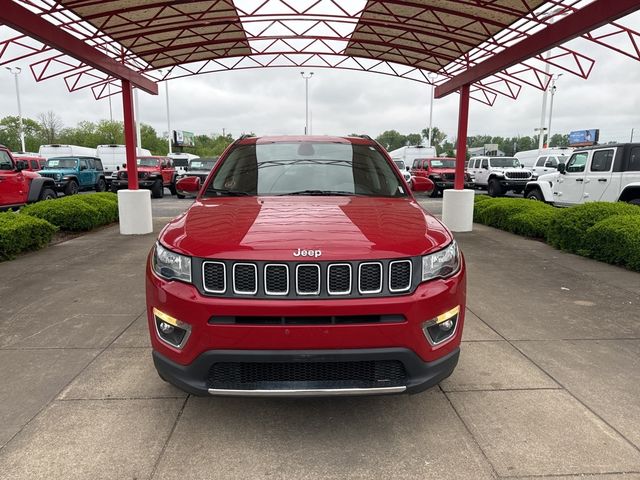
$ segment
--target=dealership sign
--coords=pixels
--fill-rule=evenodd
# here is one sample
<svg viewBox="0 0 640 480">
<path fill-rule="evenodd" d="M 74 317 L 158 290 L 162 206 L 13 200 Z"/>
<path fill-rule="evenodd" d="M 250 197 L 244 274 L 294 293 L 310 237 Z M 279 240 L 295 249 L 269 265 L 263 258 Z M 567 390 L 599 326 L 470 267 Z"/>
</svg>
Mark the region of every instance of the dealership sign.
<svg viewBox="0 0 640 480">
<path fill-rule="evenodd" d="M 173 130 L 173 144 L 176 146 L 191 147 L 195 147 L 195 137 L 194 133 L 185 131 Z"/>
<path fill-rule="evenodd" d="M 599 129 L 591 129 L 587 130 L 573 131 L 569 133 L 569 146 L 588 146 L 597 144 L 599 137 Z"/>
</svg>

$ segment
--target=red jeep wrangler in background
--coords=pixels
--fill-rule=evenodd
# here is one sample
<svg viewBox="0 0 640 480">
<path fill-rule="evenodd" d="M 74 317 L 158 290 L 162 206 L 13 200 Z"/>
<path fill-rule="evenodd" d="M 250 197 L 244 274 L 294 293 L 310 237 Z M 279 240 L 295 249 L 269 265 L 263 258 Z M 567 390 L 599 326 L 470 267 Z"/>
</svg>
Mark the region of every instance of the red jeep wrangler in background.
<svg viewBox="0 0 640 480">
<path fill-rule="evenodd" d="M 437 186 L 431 193 L 432 198 L 440 195 L 444 189 L 454 188 L 455 168 L 456 158 L 437 158 L 415 159 L 412 166 L 411 173 L 414 176 L 419 176 L 429 178 Z M 474 189 L 474 183 L 471 178 L 470 174 L 465 171 L 464 188 Z"/>
<path fill-rule="evenodd" d="M 21 161 L 25 162 L 25 168 L 22 170 L 31 171 L 37 171 L 42 170 L 46 162 L 46 158 L 35 155 L 29 154 L 19 154 L 14 153 L 13 157 L 15 161 Z"/>
<path fill-rule="evenodd" d="M 139 185 L 140 188 L 150 189 L 152 198 L 162 198 L 164 195 L 164 187 L 168 188 L 173 196 L 176 194 L 175 184 L 177 175 L 171 159 L 167 157 L 153 156 L 137 157 L 137 162 Z M 128 188 L 128 173 L 125 167 L 125 169 L 114 172 L 115 179 L 112 175 L 111 187 L 111 191 L 115 193 L 120 189 L 124 189 Z"/>
<path fill-rule="evenodd" d="M 36 173 L 27 170 L 24 161 L 16 161 L 9 150 L 0 144 L 0 209 L 16 208 L 25 204 L 35 202 L 39 200 L 51 199 L 56 198 L 55 185 L 52 179 L 45 178 Z"/>
<path fill-rule="evenodd" d="M 449 376 L 457 364 L 465 310 L 465 263 L 453 236 L 443 224 L 420 207 L 386 151 L 369 137 L 290 137 L 241 138 L 226 150 L 201 188 L 192 176 L 178 181 L 179 191 L 199 192 L 193 205 L 163 229 L 149 256 L 146 277 L 147 312 L 155 365 L 160 376 L 183 390 L 202 395 L 285 396 L 359 395 L 423 391 Z M 412 184 L 416 192 L 434 188 L 430 180 L 418 176 Z"/>
</svg>

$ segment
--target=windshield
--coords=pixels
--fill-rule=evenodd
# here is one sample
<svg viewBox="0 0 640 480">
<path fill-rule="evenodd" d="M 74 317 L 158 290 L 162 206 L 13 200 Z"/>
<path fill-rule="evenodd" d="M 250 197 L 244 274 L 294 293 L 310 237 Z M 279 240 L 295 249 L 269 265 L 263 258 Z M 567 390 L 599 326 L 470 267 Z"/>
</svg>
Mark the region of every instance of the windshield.
<svg viewBox="0 0 640 480">
<path fill-rule="evenodd" d="M 158 165 L 158 159 L 151 157 L 141 157 L 137 158 L 137 165 L 140 166 L 154 167 Z"/>
<path fill-rule="evenodd" d="M 401 171 L 406 169 L 404 161 L 400 160 L 394 160 L 394 162 Z"/>
<path fill-rule="evenodd" d="M 431 159 L 430 161 L 429 159 L 430 166 L 433 168 L 455 168 L 455 159 Z"/>
<path fill-rule="evenodd" d="M 75 169 L 77 165 L 78 161 L 76 158 L 68 158 L 60 157 L 58 158 L 54 158 L 47 160 L 46 165 L 45 163 L 44 169 Z"/>
<path fill-rule="evenodd" d="M 507 157 L 493 157 L 490 159 L 492 167 L 503 167 L 501 168 L 510 167 L 514 167 L 519 168 L 520 164 L 517 158 Z"/>
<path fill-rule="evenodd" d="M 212 169 L 216 162 L 215 160 L 192 160 L 189 165 L 189 169 L 192 170 L 202 170 L 209 171 Z"/>
<path fill-rule="evenodd" d="M 231 151 L 210 181 L 205 192 L 205 196 L 234 195 L 358 195 L 394 197 L 406 196 L 403 184 L 383 155 L 374 146 L 343 143 L 313 142 L 285 142 L 239 146 Z"/>
</svg>

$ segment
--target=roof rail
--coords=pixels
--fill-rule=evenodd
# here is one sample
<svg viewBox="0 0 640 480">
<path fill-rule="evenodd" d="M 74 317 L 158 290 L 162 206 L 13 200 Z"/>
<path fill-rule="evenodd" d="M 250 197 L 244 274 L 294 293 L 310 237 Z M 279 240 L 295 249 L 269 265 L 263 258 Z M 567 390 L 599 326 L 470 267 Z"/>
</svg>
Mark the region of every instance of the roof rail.
<svg viewBox="0 0 640 480">
<path fill-rule="evenodd" d="M 368 135 L 364 134 L 356 135 L 356 137 L 357 137 L 373 141 L 376 141 L 373 138 Z"/>
</svg>

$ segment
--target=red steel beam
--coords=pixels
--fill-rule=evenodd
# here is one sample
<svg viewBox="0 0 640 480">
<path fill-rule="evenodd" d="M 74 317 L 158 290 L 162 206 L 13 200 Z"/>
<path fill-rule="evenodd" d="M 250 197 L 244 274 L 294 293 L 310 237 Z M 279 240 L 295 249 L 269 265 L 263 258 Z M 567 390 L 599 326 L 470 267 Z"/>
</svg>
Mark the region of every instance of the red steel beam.
<svg viewBox="0 0 640 480">
<path fill-rule="evenodd" d="M 132 95 L 132 84 L 127 80 L 122 80 L 122 91 L 125 143 L 128 184 L 128 190 L 139 190 L 136 154 L 136 133 Z"/>
<path fill-rule="evenodd" d="M 439 86 L 435 90 L 435 98 L 441 98 L 459 89 L 464 85 L 474 83 L 498 72 L 542 53 L 626 15 L 640 9 L 640 2 L 636 0 L 594 0 L 594 1 L 573 14 L 561 19 L 538 32 L 496 54 L 487 60 L 472 67 Z"/>
<path fill-rule="evenodd" d="M 0 22 L 24 34 L 71 56 L 107 74 L 128 82 L 150 94 L 158 95 L 158 88 L 156 83 L 104 54 L 65 31 L 60 27 L 45 20 L 36 14 L 12 1 L 3 3 L 0 13 Z"/>
<path fill-rule="evenodd" d="M 460 97 L 458 123 L 458 127 L 455 170 L 454 189 L 459 190 L 464 189 L 464 182 L 466 158 L 466 151 L 467 135 L 469 111 L 470 85 L 466 84 L 461 87 L 460 92 Z"/>
</svg>

